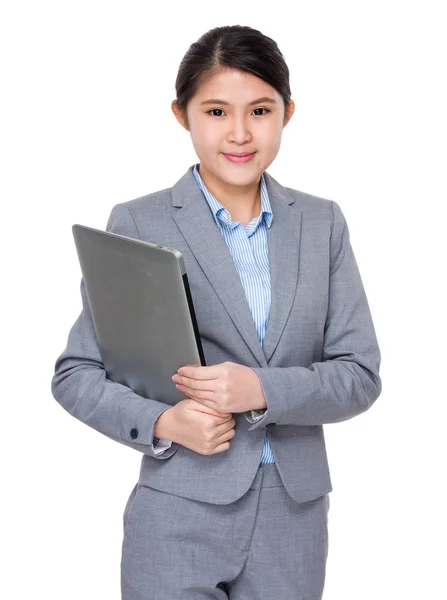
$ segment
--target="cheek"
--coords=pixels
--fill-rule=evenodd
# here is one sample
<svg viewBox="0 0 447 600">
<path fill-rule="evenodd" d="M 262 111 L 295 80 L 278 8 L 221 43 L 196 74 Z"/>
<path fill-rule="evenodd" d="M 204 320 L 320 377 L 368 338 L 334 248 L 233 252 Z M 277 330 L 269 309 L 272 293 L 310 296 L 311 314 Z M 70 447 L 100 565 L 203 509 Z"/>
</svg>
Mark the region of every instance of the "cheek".
<svg viewBox="0 0 447 600">
<path fill-rule="evenodd" d="M 265 139 L 269 141 L 264 145 L 265 151 L 272 153 L 276 153 L 279 149 L 281 142 L 283 129 L 276 124 L 269 129 L 269 130 L 265 132 Z"/>
<path fill-rule="evenodd" d="M 217 129 L 211 125 L 210 125 L 205 122 L 201 121 L 200 124 L 196 124 L 194 128 L 190 132 L 193 145 L 197 148 L 206 150 L 207 149 L 216 148 L 220 143 L 221 135 Z"/>
</svg>

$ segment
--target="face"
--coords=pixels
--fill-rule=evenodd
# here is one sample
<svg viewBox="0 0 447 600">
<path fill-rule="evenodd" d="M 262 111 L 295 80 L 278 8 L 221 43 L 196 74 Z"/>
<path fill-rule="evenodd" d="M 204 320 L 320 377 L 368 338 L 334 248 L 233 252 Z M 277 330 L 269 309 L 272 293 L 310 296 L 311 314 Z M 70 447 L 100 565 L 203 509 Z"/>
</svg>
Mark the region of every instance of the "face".
<svg viewBox="0 0 447 600">
<path fill-rule="evenodd" d="M 281 141 L 283 128 L 289 121 L 294 111 L 294 104 L 292 100 L 287 116 L 285 112 L 283 98 L 274 88 L 256 76 L 233 69 L 225 69 L 215 75 L 199 89 L 188 105 L 186 119 L 179 112 L 174 101 L 171 107 L 177 119 L 190 133 L 193 145 L 200 162 L 200 173 L 205 173 L 215 181 L 219 180 L 226 185 L 246 187 L 259 182 L 259 178 L 273 161 L 278 153 Z M 255 153 L 248 162 L 232 162 L 224 155 L 232 153 Z"/>
</svg>

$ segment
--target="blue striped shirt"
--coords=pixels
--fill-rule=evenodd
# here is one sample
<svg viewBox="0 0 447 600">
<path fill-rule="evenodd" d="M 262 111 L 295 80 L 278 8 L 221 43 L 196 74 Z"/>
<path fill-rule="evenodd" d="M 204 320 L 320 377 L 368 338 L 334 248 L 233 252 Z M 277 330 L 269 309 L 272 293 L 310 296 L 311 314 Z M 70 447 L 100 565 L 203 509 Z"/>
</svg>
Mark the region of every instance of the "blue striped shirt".
<svg viewBox="0 0 447 600">
<path fill-rule="evenodd" d="M 271 225 L 273 217 L 264 175 L 261 175 L 260 189 L 261 193 L 261 213 L 244 227 L 241 222 L 233 222 L 230 214 L 225 208 L 209 191 L 199 173 L 201 163 L 194 165 L 193 174 L 199 187 L 202 191 L 213 214 L 216 224 L 226 243 L 231 254 L 248 302 L 260 343 L 263 344 L 269 316 L 271 300 L 271 288 L 267 236 L 267 230 Z M 266 433 L 261 462 L 270 464 L 275 462 L 271 448 Z M 263 413 L 266 409 L 259 411 L 252 411 L 253 418 L 261 418 Z"/>
</svg>

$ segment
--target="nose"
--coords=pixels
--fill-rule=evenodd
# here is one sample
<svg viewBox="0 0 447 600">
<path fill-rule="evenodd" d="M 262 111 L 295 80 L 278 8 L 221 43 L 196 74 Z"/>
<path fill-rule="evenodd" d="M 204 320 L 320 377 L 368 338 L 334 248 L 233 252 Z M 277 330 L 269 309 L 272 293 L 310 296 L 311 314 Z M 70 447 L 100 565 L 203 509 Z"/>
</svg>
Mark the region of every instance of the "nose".
<svg viewBox="0 0 447 600">
<path fill-rule="evenodd" d="M 242 116 L 237 118 L 237 116 L 230 120 L 231 127 L 227 137 L 227 141 L 242 145 L 247 144 L 251 139 L 251 133 L 246 118 Z"/>
</svg>

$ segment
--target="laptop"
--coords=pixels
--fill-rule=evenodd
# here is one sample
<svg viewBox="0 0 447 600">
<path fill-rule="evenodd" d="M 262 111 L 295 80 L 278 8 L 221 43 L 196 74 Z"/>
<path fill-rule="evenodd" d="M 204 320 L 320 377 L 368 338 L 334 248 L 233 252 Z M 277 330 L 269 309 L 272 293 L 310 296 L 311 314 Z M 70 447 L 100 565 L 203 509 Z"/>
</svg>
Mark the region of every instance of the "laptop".
<svg viewBox="0 0 447 600">
<path fill-rule="evenodd" d="M 96 333 L 102 361 L 108 378 L 130 388 L 141 396 L 173 405 L 188 397 L 177 388 L 171 378 L 181 366 L 194 364 L 206 366 L 183 256 L 178 250 L 81 225 L 76 224 L 71 226 Z"/>
</svg>

